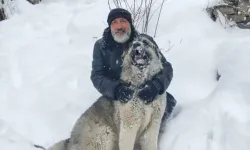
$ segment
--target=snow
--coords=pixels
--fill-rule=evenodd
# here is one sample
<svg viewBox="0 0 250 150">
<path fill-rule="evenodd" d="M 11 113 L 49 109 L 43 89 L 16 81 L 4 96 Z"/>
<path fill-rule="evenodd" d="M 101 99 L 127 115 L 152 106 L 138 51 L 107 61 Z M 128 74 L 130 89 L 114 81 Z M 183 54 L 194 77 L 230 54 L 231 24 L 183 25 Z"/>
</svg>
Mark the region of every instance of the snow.
<svg viewBox="0 0 250 150">
<path fill-rule="evenodd" d="M 109 10 L 106 0 L 44 0 L 41 4 L 33 6 L 23 0 L 17 0 L 15 13 L 7 20 L 0 23 L 0 150 L 36 150 L 32 144 L 38 144 L 47 148 L 57 141 L 67 138 L 76 120 L 100 95 L 91 83 L 90 76 L 93 46 L 96 40 L 101 37 L 104 29 L 107 25 L 106 20 Z M 156 40 L 163 53 L 172 64 L 174 69 L 174 77 L 168 91 L 174 95 L 178 102 L 173 116 L 166 126 L 166 131 L 160 144 L 161 148 L 165 150 L 250 150 L 250 95 L 249 91 L 250 87 L 250 57 L 249 31 L 221 26 L 219 22 L 214 22 L 209 18 L 204 9 L 208 6 L 208 0 L 188 0 L 184 1 L 178 0 L 167 0 L 163 9 Z M 216 73 L 217 69 L 222 76 L 217 83 L 216 79 Z M 149 30 L 149 34 L 154 35 L 154 26 Z M 209 5 L 214 4 L 210 1 Z"/>
</svg>

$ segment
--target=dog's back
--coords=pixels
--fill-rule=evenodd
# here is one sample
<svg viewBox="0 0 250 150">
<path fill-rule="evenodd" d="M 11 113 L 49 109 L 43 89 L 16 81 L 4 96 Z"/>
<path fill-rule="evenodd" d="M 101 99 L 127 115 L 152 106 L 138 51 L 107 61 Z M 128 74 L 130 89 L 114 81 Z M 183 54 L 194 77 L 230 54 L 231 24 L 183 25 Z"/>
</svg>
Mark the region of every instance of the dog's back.
<svg viewBox="0 0 250 150">
<path fill-rule="evenodd" d="M 114 116 L 114 105 L 112 101 L 102 96 L 78 119 L 71 133 L 70 148 L 74 148 L 77 147 L 77 149 L 76 150 L 85 148 L 83 149 L 89 150 L 94 149 L 98 150 L 105 149 L 109 149 L 111 150 L 116 149 L 114 144 L 112 143 L 116 143 L 117 137 L 116 133 L 117 131 L 113 116 Z"/>
<path fill-rule="evenodd" d="M 82 114 L 75 124 L 71 133 L 71 136 L 69 140 L 64 140 L 59 142 L 54 145 L 48 150 L 90 150 L 94 149 L 99 150 L 103 149 L 118 150 L 114 147 L 110 147 L 112 144 L 107 143 L 107 140 L 111 139 L 115 140 L 110 142 L 114 143 L 117 138 L 113 133 L 117 132 L 114 122 L 113 115 L 114 117 L 114 104 L 109 100 L 102 96 L 88 109 Z"/>
<path fill-rule="evenodd" d="M 67 140 L 63 140 L 56 143 L 51 147 L 47 150 L 67 150 L 68 145 L 69 143 L 69 139 L 65 139 Z"/>
</svg>

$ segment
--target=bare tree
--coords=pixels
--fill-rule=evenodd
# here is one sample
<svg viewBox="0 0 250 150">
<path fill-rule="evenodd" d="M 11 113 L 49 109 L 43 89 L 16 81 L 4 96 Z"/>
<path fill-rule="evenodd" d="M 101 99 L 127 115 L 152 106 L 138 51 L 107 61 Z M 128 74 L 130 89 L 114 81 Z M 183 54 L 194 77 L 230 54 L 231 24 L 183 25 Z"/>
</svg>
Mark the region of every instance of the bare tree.
<svg viewBox="0 0 250 150">
<path fill-rule="evenodd" d="M 131 12 L 133 20 L 134 26 L 138 29 L 140 29 L 142 33 L 147 33 L 148 31 L 149 25 L 152 20 L 152 19 L 156 14 L 157 11 L 158 13 L 157 20 L 154 22 L 152 23 L 155 24 L 155 28 L 154 37 L 156 36 L 162 10 L 164 4 L 166 0 L 132 0 L 129 4 L 128 0 L 112 0 L 108 0 L 108 4 L 110 9 L 112 9 L 111 2 L 112 1 L 112 2 L 116 8 L 124 8 Z"/>
</svg>

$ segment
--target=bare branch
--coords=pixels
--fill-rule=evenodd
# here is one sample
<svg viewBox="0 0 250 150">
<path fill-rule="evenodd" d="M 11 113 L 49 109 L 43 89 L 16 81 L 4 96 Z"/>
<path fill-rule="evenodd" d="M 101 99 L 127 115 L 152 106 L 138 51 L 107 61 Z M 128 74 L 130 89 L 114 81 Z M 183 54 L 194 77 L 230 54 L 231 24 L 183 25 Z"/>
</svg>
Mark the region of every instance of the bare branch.
<svg viewBox="0 0 250 150">
<path fill-rule="evenodd" d="M 119 2 L 119 6 L 121 9 L 122 5 L 122 2 L 120 0 L 116 0 Z"/>
<path fill-rule="evenodd" d="M 117 7 L 116 2 L 116 0 L 113 0 L 114 5 Z"/>
<path fill-rule="evenodd" d="M 135 14 L 136 6 L 136 0 L 134 0 L 133 4 L 134 3 L 133 9 Z"/>
<path fill-rule="evenodd" d="M 134 0 L 134 4 L 133 11 L 134 9 L 133 14 L 134 18 L 133 16 L 134 19 L 133 19 L 135 23 L 135 20 L 138 20 L 139 18 L 141 7 L 142 6 L 138 6 L 137 8 L 136 2 L 136 0 Z M 142 0 L 141 1 L 142 3 Z M 136 10 L 137 9 L 137 12 Z"/>
<path fill-rule="evenodd" d="M 163 0 L 161 6 L 160 10 L 157 21 L 155 29 L 154 38 L 156 35 L 156 34 L 158 27 L 159 21 L 161 14 L 162 9 L 165 2 L 165 0 Z"/>
<path fill-rule="evenodd" d="M 175 45 L 171 45 L 171 41 L 169 39 L 168 43 L 169 41 L 169 48 L 164 52 L 169 52 L 174 46 Z"/>
<path fill-rule="evenodd" d="M 140 23 L 142 18 L 142 13 L 145 11 L 142 11 L 143 6 L 142 8 L 143 4 L 143 0 L 141 0 L 141 2 L 137 9 L 137 10 L 134 15 L 134 22 L 137 28 L 137 25 L 138 27 Z"/>
<path fill-rule="evenodd" d="M 149 19 L 151 22 L 151 20 L 154 15 L 158 10 L 160 8 L 161 8 L 162 5 L 159 5 L 151 15 Z M 161 4 L 162 4 L 162 3 L 161 2 Z"/>
<path fill-rule="evenodd" d="M 141 0 L 141 2 L 138 8 L 137 13 L 140 14 L 142 9 L 143 3 L 143 1 Z"/>
<path fill-rule="evenodd" d="M 169 47 L 168 50 L 164 51 L 167 52 L 168 52 L 175 46 L 173 45 Z"/>
<path fill-rule="evenodd" d="M 108 0 L 108 4 L 110 11 L 111 9 L 110 0 Z"/>
<path fill-rule="evenodd" d="M 150 0 L 149 1 L 149 2 L 146 7 L 148 8 L 146 8 L 145 21 L 145 29 L 144 27 L 145 31 L 143 32 L 147 33 L 149 22 L 149 17 L 151 10 L 152 6 L 152 2 L 154 1 Z"/>
</svg>

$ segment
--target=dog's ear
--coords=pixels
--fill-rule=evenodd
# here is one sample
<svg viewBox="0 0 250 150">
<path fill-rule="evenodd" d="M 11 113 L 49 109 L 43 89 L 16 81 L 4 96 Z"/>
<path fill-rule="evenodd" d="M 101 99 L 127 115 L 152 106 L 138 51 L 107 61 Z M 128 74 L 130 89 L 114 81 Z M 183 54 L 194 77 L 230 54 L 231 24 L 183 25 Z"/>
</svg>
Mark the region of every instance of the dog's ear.
<svg viewBox="0 0 250 150">
<path fill-rule="evenodd" d="M 156 54 L 159 59 L 163 58 L 162 57 L 160 53 L 161 53 L 161 50 L 158 48 L 154 49 L 156 50 Z"/>
<path fill-rule="evenodd" d="M 153 37 L 150 36 L 146 34 L 141 33 L 143 34 L 139 34 L 143 37 L 144 37 L 154 44 L 155 47 L 156 45 L 156 48 L 159 48 L 157 44 L 154 40 Z"/>
</svg>

